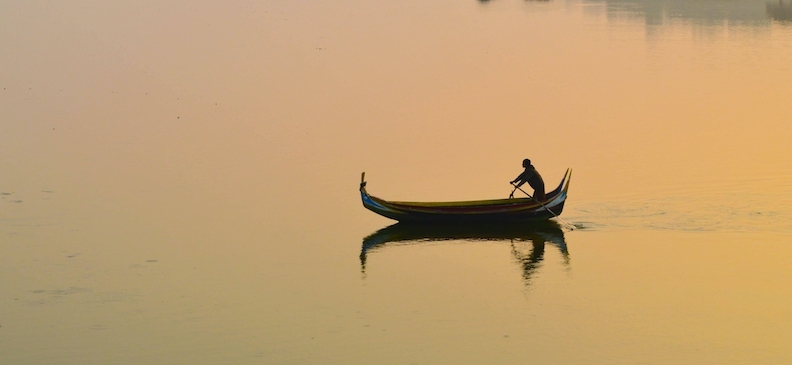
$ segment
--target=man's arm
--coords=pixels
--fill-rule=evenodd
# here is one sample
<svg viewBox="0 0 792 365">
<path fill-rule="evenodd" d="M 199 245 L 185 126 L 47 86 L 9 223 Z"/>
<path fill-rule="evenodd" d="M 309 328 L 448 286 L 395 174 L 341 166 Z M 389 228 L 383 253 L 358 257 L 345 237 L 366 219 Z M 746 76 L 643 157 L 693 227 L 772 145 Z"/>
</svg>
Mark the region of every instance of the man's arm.
<svg viewBox="0 0 792 365">
<path fill-rule="evenodd" d="M 523 185 L 527 180 L 524 175 L 526 175 L 527 171 L 524 171 L 516 178 L 512 181 L 511 180 L 511 184 L 519 183 L 515 186 L 519 187 Z"/>
</svg>

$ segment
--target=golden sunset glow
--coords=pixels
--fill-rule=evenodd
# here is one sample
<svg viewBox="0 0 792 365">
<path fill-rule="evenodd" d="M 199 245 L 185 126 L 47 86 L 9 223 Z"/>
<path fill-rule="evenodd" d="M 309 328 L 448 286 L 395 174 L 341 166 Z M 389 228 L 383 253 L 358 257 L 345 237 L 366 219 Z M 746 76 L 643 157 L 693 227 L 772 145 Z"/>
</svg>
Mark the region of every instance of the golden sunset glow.
<svg viewBox="0 0 792 365">
<path fill-rule="evenodd" d="M 0 2 L 0 364 L 792 364 L 791 296 L 792 258 L 792 5 L 787 1 L 564 0 L 364 1 L 30 1 Z M 573 169 L 563 214 L 549 226 L 446 230 L 405 227 L 363 208 L 358 186 L 365 171 L 368 193 L 390 201 L 431 202 L 507 199 L 524 158 L 530 158 L 550 191 Z"/>
</svg>

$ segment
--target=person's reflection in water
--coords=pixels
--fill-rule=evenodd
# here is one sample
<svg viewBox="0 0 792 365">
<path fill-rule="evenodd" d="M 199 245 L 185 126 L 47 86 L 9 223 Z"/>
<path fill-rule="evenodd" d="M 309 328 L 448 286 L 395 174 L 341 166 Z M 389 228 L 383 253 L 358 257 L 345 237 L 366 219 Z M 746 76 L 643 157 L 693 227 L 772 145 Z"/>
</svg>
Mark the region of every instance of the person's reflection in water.
<svg viewBox="0 0 792 365">
<path fill-rule="evenodd" d="M 523 271 L 522 275 L 526 285 L 530 284 L 532 274 L 539 268 L 544 256 L 545 246 L 545 240 L 541 238 L 535 238 L 531 240 L 532 246 L 528 253 L 518 247 L 519 244 L 512 243 L 512 254 L 521 266 Z"/>
<path fill-rule="evenodd" d="M 512 254 L 523 270 L 523 278 L 526 286 L 530 284 L 532 276 L 540 266 L 544 258 L 545 246 L 548 243 L 557 247 L 562 255 L 564 266 L 569 267 L 570 259 L 565 240 L 563 235 L 563 231 L 559 230 L 558 231 L 544 232 L 538 232 L 528 240 L 523 240 L 523 242 L 512 242 Z M 531 247 L 526 250 L 525 243 L 530 243 Z"/>
</svg>

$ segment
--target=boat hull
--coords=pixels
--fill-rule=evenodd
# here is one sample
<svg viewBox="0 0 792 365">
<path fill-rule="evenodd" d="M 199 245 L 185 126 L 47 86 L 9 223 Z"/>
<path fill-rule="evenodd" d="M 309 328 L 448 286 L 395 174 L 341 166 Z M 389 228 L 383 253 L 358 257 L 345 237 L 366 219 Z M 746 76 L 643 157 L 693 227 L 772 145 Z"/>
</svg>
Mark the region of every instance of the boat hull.
<svg viewBox="0 0 792 365">
<path fill-rule="evenodd" d="M 360 188 L 361 197 L 364 207 L 380 215 L 400 222 L 437 224 L 442 223 L 497 223 L 520 222 L 534 222 L 547 220 L 562 214 L 568 190 L 571 171 L 567 170 L 566 174 L 557 188 L 546 195 L 547 199 L 540 203 L 531 198 L 500 199 L 476 201 L 446 202 L 392 202 L 369 195 L 366 190 L 366 182 L 362 180 Z"/>
</svg>

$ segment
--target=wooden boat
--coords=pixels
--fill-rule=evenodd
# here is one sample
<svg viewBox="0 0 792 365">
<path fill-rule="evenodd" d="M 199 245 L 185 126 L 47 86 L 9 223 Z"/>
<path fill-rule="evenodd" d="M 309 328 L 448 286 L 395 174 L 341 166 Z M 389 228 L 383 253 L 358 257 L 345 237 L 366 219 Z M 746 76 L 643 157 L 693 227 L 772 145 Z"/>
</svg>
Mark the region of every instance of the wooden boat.
<svg viewBox="0 0 792 365">
<path fill-rule="evenodd" d="M 532 198 L 517 198 L 486 200 L 447 202 L 411 202 L 389 201 L 369 195 L 366 189 L 365 172 L 361 176 L 360 192 L 364 207 L 382 216 L 402 222 L 417 223 L 484 223 L 533 222 L 547 220 L 561 214 L 567 195 L 572 170 L 568 169 L 557 188 L 546 194 L 546 199 L 540 203 Z"/>
</svg>

